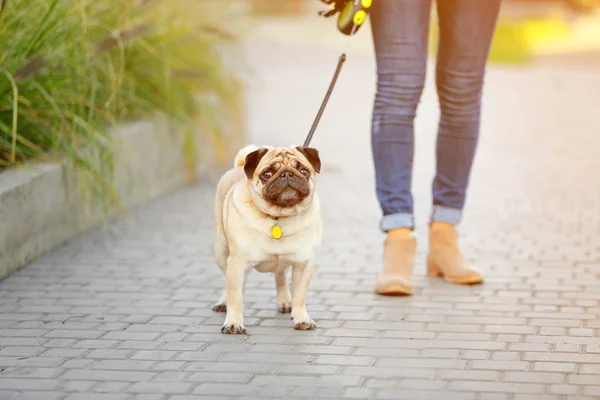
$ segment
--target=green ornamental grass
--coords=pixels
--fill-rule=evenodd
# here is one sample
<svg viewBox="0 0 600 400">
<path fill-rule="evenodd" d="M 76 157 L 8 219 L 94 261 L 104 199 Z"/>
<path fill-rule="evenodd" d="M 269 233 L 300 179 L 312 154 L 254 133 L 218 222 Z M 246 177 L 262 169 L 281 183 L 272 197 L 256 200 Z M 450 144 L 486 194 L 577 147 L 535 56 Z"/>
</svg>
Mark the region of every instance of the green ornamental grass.
<svg viewBox="0 0 600 400">
<path fill-rule="evenodd" d="M 190 132 L 189 126 L 201 117 L 203 124 L 213 124 L 218 132 L 220 110 L 234 102 L 236 79 L 223 64 L 218 52 L 219 45 L 235 38 L 222 30 L 226 18 L 225 1 L 196 0 L 1 0 L 0 16 L 0 170 L 33 160 L 66 160 L 79 174 L 85 193 L 94 195 L 110 206 L 118 202 L 113 185 L 112 141 L 110 130 L 115 124 L 147 118 L 163 113 L 182 126 L 181 132 Z M 185 141 L 188 146 L 198 145 L 191 138 Z"/>
</svg>

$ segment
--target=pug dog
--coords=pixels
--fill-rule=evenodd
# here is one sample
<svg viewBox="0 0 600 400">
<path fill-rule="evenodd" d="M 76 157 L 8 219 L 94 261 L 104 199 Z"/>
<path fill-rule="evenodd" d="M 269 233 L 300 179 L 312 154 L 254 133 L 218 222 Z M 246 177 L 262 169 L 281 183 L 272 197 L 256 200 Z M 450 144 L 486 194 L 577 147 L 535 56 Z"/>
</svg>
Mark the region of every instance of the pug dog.
<svg viewBox="0 0 600 400">
<path fill-rule="evenodd" d="M 317 327 L 307 312 L 304 300 L 315 268 L 315 253 L 322 240 L 322 219 L 318 197 L 315 191 L 315 180 L 321 169 L 320 153 L 314 148 L 295 146 L 286 147 L 248 146 L 239 151 L 234 160 L 234 167 L 224 174 L 218 182 L 215 203 L 215 255 L 217 263 L 223 274 L 225 282 L 223 294 L 212 310 L 227 313 L 221 332 L 225 334 L 247 334 L 243 319 L 243 291 L 249 271 L 253 269 L 263 273 L 273 273 L 275 277 L 278 312 L 291 314 L 295 330 L 311 330 Z M 291 267 L 291 296 L 287 287 L 286 272 Z"/>
</svg>

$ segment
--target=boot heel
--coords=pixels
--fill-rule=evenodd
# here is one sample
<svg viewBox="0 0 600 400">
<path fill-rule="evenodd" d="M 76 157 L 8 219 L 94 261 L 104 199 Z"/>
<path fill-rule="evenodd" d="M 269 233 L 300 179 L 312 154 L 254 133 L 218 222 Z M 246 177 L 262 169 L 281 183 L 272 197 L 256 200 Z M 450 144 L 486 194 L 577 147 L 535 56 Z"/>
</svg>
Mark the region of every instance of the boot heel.
<svg viewBox="0 0 600 400">
<path fill-rule="evenodd" d="M 439 268 L 435 265 L 431 259 L 427 259 L 427 275 L 431 277 L 443 277 L 443 275 Z"/>
</svg>

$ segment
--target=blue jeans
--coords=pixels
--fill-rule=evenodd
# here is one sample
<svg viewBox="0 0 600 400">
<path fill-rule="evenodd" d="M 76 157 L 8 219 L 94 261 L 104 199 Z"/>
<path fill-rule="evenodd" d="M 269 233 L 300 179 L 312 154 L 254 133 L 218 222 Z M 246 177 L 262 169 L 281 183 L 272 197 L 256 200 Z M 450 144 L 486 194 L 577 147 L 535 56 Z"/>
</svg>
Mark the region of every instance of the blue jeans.
<svg viewBox="0 0 600 400">
<path fill-rule="evenodd" d="M 413 205 L 411 187 L 414 146 L 414 119 L 425 82 L 431 0 L 375 0 L 370 16 L 376 57 L 377 75 L 377 87 L 372 114 L 372 147 L 376 179 L 376 192 L 383 214 L 380 225 L 382 231 L 398 228 L 414 228 Z M 438 128 L 436 148 L 436 174 L 432 186 L 433 204 L 431 220 L 456 224 L 460 222 L 479 134 L 482 90 L 489 49 L 493 37 L 502 0 L 438 0 L 439 41 L 436 71 L 436 84 L 441 114 Z"/>
</svg>

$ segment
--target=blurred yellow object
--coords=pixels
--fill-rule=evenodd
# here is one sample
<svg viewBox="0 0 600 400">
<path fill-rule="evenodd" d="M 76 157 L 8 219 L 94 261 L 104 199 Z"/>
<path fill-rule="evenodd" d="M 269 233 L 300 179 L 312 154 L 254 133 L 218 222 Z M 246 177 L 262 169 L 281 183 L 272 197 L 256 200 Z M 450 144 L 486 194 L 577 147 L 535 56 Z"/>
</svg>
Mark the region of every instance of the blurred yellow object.
<svg viewBox="0 0 600 400">
<path fill-rule="evenodd" d="M 563 41 L 568 38 L 572 30 L 565 21 L 555 18 L 546 18 L 548 19 L 529 20 L 525 19 L 516 21 L 500 20 L 490 53 L 490 61 L 503 62 L 520 62 L 529 61 L 533 56 L 542 52 L 554 43 L 558 41 Z"/>
<path fill-rule="evenodd" d="M 522 63 L 530 61 L 533 56 L 544 53 L 556 48 L 561 43 L 563 49 L 572 37 L 573 29 L 567 22 L 558 18 L 532 19 L 500 17 L 490 51 L 489 58 L 490 62 L 511 63 Z M 438 36 L 437 20 L 431 26 L 430 50 L 434 52 L 437 48 Z"/>
</svg>

